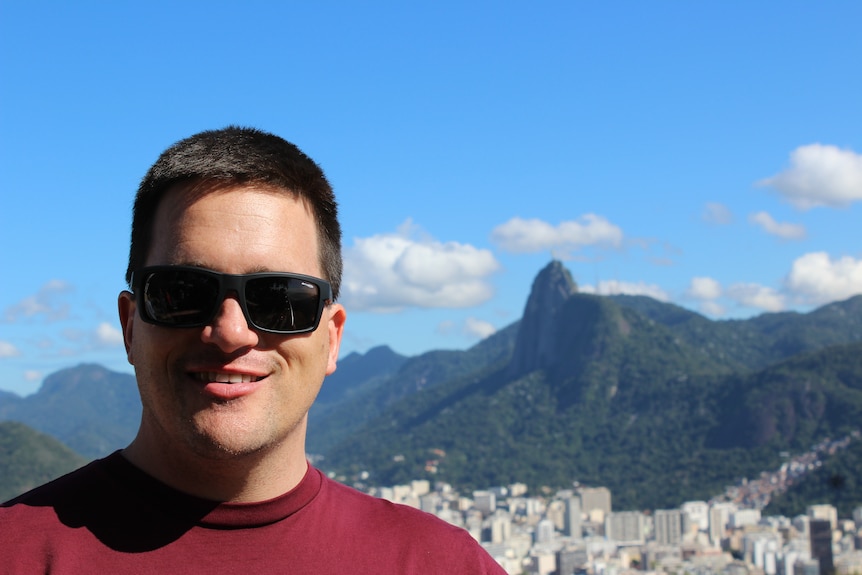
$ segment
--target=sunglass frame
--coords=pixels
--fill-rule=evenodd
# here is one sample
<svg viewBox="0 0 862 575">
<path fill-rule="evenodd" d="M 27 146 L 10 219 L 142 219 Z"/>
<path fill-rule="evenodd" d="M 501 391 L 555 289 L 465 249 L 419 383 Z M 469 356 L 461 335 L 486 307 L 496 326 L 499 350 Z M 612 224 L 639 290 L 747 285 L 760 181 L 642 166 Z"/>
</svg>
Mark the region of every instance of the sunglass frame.
<svg viewBox="0 0 862 575">
<path fill-rule="evenodd" d="M 133 272 L 131 278 L 132 295 L 137 299 L 140 295 L 142 300 L 146 298 L 145 288 L 148 280 L 155 274 L 165 272 L 195 274 L 215 279 L 218 283 L 218 295 L 213 305 L 213 309 L 205 313 L 205 319 L 187 323 L 173 323 L 160 320 L 148 314 L 144 300 L 138 303 L 139 315 L 143 321 L 160 327 L 177 328 L 198 328 L 211 324 L 230 292 L 235 292 L 236 296 L 249 327 L 262 332 L 284 335 L 292 335 L 312 332 L 316 330 L 321 320 L 324 308 L 333 302 L 332 286 L 328 281 L 314 276 L 287 272 L 260 272 L 245 274 L 227 274 L 196 266 L 172 265 L 146 266 Z M 318 304 L 314 319 L 313 325 L 305 328 L 293 330 L 280 330 L 260 326 L 253 320 L 249 312 L 245 288 L 248 282 L 257 279 L 272 279 L 275 278 L 293 279 L 312 284 L 318 288 Z"/>
</svg>

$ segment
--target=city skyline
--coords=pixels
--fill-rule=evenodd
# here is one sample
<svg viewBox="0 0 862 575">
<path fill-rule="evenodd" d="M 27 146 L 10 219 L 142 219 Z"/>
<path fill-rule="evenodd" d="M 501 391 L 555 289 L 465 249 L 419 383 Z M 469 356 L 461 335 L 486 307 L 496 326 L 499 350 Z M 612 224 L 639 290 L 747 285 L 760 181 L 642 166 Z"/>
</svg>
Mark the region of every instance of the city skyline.
<svg viewBox="0 0 862 575">
<path fill-rule="evenodd" d="M 826 575 L 837 564 L 839 574 L 848 575 L 862 569 L 862 505 L 852 509 L 852 515 L 839 515 L 837 508 L 827 503 L 808 504 L 805 513 L 792 517 L 762 514 L 770 497 L 818 467 L 821 456 L 859 440 L 859 432 L 837 440 L 823 442 L 784 463 L 781 468 L 727 488 L 725 492 L 706 501 L 687 501 L 674 508 L 647 510 L 613 510 L 611 492 L 605 487 L 577 486 L 552 493 L 530 494 L 524 484 L 490 487 L 463 496 L 446 483 L 415 480 L 407 484 L 365 489 L 373 495 L 418 508 L 468 530 L 509 573 L 539 575 L 585 573 L 664 573 L 693 572 L 702 575 Z"/>
</svg>

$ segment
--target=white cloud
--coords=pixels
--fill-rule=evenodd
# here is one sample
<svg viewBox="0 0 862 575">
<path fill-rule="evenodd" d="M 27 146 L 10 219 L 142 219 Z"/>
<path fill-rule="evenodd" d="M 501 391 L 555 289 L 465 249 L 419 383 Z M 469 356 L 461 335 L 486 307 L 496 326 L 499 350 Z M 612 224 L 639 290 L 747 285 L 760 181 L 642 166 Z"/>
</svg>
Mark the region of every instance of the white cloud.
<svg viewBox="0 0 862 575">
<path fill-rule="evenodd" d="M 97 345 L 106 346 L 118 346 L 124 344 L 123 334 L 118 328 L 108 323 L 104 322 L 97 325 L 95 337 Z"/>
<path fill-rule="evenodd" d="M 716 317 L 724 316 L 725 312 L 725 307 L 716 301 L 722 296 L 723 292 L 721 284 L 716 280 L 712 278 L 704 276 L 692 278 L 688 288 L 685 293 L 685 296 L 692 299 L 699 300 L 698 307 L 702 313 Z"/>
<path fill-rule="evenodd" d="M 406 307 L 439 308 L 459 308 L 477 305 L 490 299 L 494 293 L 486 278 L 500 268 L 491 251 L 455 242 L 440 242 L 422 235 L 409 220 L 394 233 L 355 239 L 353 246 L 345 250 L 343 301 L 353 309 L 362 310 L 393 311 Z"/>
<path fill-rule="evenodd" d="M 497 330 L 491 323 L 471 317 L 469 317 L 465 320 L 464 329 L 464 333 L 471 337 L 475 337 L 480 339 L 484 339 L 494 334 Z"/>
<path fill-rule="evenodd" d="M 790 168 L 772 177 L 761 180 L 756 185 L 771 187 L 799 209 L 808 209 L 818 206 L 842 207 L 862 199 L 862 155 L 830 145 L 815 144 L 797 147 L 790 155 Z"/>
<path fill-rule="evenodd" d="M 755 308 L 770 312 L 777 312 L 783 310 L 785 306 L 784 296 L 773 288 L 751 283 L 736 283 L 727 288 L 726 293 L 728 297 L 744 307 L 748 307 Z"/>
<path fill-rule="evenodd" d="M 0 340 L 0 358 L 5 358 L 16 357 L 20 355 L 20 350 L 15 346 L 11 343 L 4 341 Z"/>
<path fill-rule="evenodd" d="M 711 202 L 706 204 L 702 216 L 703 220 L 710 224 L 717 225 L 726 225 L 732 223 L 733 219 L 733 213 L 724 205 L 719 203 Z"/>
<path fill-rule="evenodd" d="M 749 221 L 759 226 L 768 233 L 784 239 L 801 239 L 805 238 L 807 234 L 806 229 L 803 225 L 783 222 L 782 223 L 776 222 L 770 214 L 764 211 L 749 215 Z"/>
<path fill-rule="evenodd" d="M 60 280 L 51 280 L 41 287 L 37 293 L 22 300 L 16 304 L 6 309 L 3 319 L 8 322 L 14 322 L 22 319 L 29 318 L 39 315 L 44 315 L 49 321 L 53 321 L 66 318 L 68 315 L 69 305 L 62 301 L 62 295 L 72 291 L 71 285 Z"/>
<path fill-rule="evenodd" d="M 726 311 L 722 305 L 715 301 L 704 301 L 699 304 L 700 311 L 705 314 L 710 315 L 716 317 L 720 317 L 724 315 Z"/>
<path fill-rule="evenodd" d="M 722 289 L 720 283 L 714 279 L 709 277 L 693 277 L 686 292 L 687 296 L 699 300 L 713 300 L 719 298 L 722 293 Z"/>
<path fill-rule="evenodd" d="M 790 272 L 785 280 L 786 290 L 805 303 L 817 305 L 845 299 L 862 292 L 862 260 L 847 256 L 833 260 L 826 252 L 816 252 L 803 255 L 794 261 Z"/>
<path fill-rule="evenodd" d="M 34 370 L 25 371 L 24 375 L 25 381 L 32 382 L 41 380 L 43 376 L 42 372 Z"/>
<path fill-rule="evenodd" d="M 575 250 L 587 246 L 606 246 L 619 247 L 622 243 L 624 235 L 621 229 L 603 217 L 595 214 L 586 214 L 577 220 L 565 221 L 556 226 L 538 219 L 524 219 L 516 217 L 496 227 L 492 232 L 492 240 L 503 250 L 514 253 L 531 253 L 543 251 Z"/>
<path fill-rule="evenodd" d="M 615 280 L 600 281 L 597 286 L 587 285 L 583 286 L 579 286 L 579 291 L 587 293 L 593 293 L 601 295 L 641 295 L 650 297 L 660 301 L 669 302 L 670 298 L 666 292 L 660 287 L 654 284 L 648 284 L 644 282 L 622 282 Z"/>
<path fill-rule="evenodd" d="M 749 283 L 736 283 L 725 289 L 717 280 L 705 276 L 693 277 L 685 294 L 688 298 L 699 300 L 698 307 L 702 313 L 716 317 L 723 316 L 726 312 L 725 305 L 717 301 L 723 297 L 730 300 L 740 306 L 774 312 L 785 308 L 784 296 L 775 289 L 757 284 Z"/>
</svg>

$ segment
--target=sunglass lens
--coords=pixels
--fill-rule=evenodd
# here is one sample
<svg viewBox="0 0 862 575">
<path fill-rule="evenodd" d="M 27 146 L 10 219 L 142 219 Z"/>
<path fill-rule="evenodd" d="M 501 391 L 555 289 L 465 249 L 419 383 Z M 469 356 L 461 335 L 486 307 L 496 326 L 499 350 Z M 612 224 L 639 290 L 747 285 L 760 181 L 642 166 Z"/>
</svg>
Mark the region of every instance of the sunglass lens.
<svg viewBox="0 0 862 575">
<path fill-rule="evenodd" d="M 144 302 L 146 312 L 151 319 L 160 324 L 177 327 L 202 325 L 210 319 L 218 302 L 219 290 L 219 279 L 198 272 L 185 270 L 159 271 L 150 274 L 144 284 Z"/>
<path fill-rule="evenodd" d="M 320 298 L 319 288 L 315 284 L 296 278 L 261 278 L 249 280 L 246 285 L 246 304 L 251 321 L 260 328 L 280 332 L 301 331 L 312 327 L 316 324 Z"/>
</svg>

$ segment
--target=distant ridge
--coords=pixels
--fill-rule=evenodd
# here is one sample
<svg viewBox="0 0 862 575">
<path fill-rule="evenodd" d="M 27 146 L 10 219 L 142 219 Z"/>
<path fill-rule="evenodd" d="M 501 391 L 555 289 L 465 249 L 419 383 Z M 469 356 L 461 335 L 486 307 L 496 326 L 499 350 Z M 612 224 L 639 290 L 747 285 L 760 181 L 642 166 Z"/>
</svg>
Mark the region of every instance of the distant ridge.
<svg viewBox="0 0 862 575">
<path fill-rule="evenodd" d="M 35 487 L 69 472 L 86 463 L 86 459 L 71 450 L 52 437 L 36 431 L 21 423 L 12 421 L 0 421 L 0 480 L 0 502 L 6 501 Z"/>
<path fill-rule="evenodd" d="M 15 395 L 0 396 L 0 420 L 16 420 L 58 439 L 78 453 L 89 458 L 101 457 L 128 444 L 134 437 L 140 420 L 141 410 L 140 401 L 134 376 L 111 371 L 101 366 L 92 364 L 84 364 L 62 370 L 49 375 L 35 394 L 22 398 Z"/>
<path fill-rule="evenodd" d="M 581 292 L 563 263 L 554 260 L 537 274 L 522 318 L 465 351 L 433 351 L 406 358 L 384 346 L 340 359 L 338 371 L 327 379 L 309 416 L 308 449 L 320 466 L 348 482 L 367 473 L 368 480 L 381 486 L 422 478 L 447 481 L 462 490 L 523 481 L 533 488 L 570 488 L 573 481 L 611 487 L 617 508 L 660 508 L 711 496 L 741 478 L 779 467 L 781 451 L 802 452 L 827 437 L 851 432 L 862 417 L 862 295 L 806 313 L 770 313 L 746 320 L 714 321 L 681 307 L 642 296 L 601 296 Z M 83 364 L 51 375 L 37 394 L 24 398 L 0 392 L 0 419 L 17 419 L 56 437 L 90 458 L 124 447 L 133 437 L 140 417 L 140 404 L 133 376 Z"/>
<path fill-rule="evenodd" d="M 570 488 L 572 481 L 609 486 L 622 508 L 659 508 L 710 496 L 741 477 L 780 465 L 778 453 L 783 450 L 804 450 L 828 433 L 847 433 L 862 417 L 862 397 L 857 390 L 862 374 L 862 296 L 835 303 L 807 314 L 767 314 L 748 320 L 714 321 L 679 307 L 640 296 L 601 296 L 577 292 L 576 284 L 560 262 L 551 262 L 536 277 L 520 324 L 512 327 L 508 356 L 483 357 L 471 350 L 435 359 L 462 366 L 443 378 L 389 403 L 325 452 L 327 465 L 349 478 L 353 472 L 367 471 L 373 484 L 394 484 L 418 477 L 443 480 L 470 489 L 522 481 L 534 487 Z M 411 357 L 385 387 L 397 385 L 418 359 Z M 473 353 L 473 361 L 463 361 L 466 353 Z M 829 363 L 841 368 L 823 370 Z"/>
</svg>

